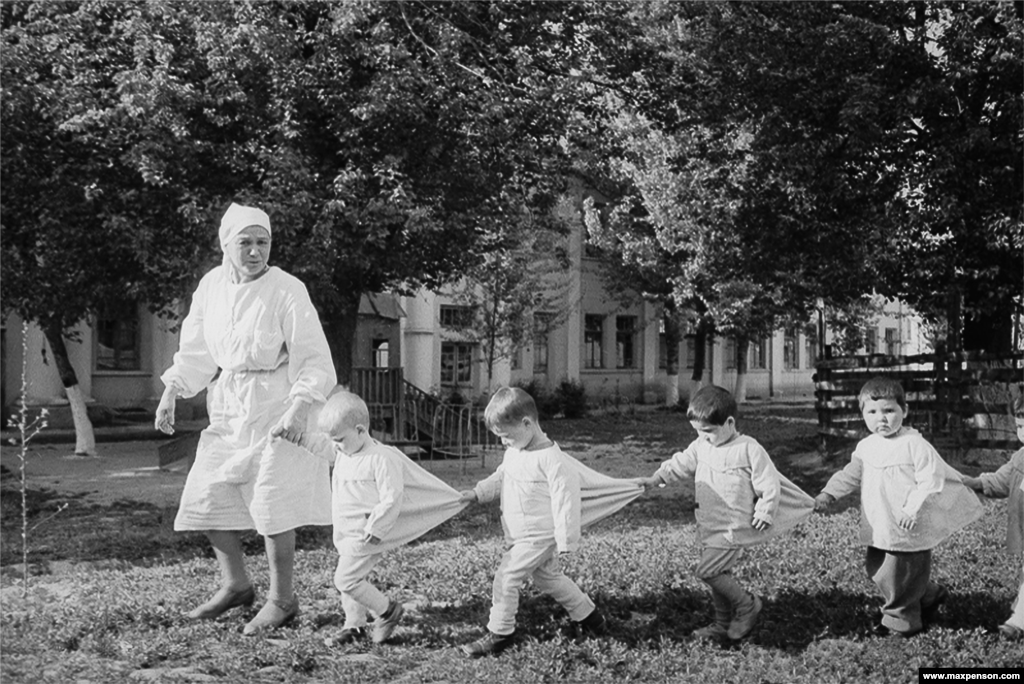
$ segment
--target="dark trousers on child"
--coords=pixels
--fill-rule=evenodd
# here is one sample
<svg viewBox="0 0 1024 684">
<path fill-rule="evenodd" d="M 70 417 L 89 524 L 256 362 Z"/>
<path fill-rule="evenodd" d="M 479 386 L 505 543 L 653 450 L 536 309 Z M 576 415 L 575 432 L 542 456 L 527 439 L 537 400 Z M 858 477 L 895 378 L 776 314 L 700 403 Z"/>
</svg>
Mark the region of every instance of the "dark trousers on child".
<svg viewBox="0 0 1024 684">
<path fill-rule="evenodd" d="M 868 546 L 865 563 L 868 576 L 876 584 L 884 599 L 881 624 L 892 631 L 907 634 L 919 632 L 923 627 L 921 615 L 922 611 L 935 603 L 941 587 L 930 580 L 932 552 L 928 550 L 911 552 L 888 551 Z"/>
</svg>

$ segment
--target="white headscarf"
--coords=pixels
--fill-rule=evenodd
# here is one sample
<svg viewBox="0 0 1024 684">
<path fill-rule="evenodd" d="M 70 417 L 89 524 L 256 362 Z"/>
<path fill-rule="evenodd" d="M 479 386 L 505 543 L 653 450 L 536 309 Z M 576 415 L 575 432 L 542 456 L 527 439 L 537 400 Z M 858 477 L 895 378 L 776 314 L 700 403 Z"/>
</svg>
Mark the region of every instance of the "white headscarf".
<svg viewBox="0 0 1024 684">
<path fill-rule="evenodd" d="M 219 238 L 221 249 L 226 253 L 228 243 L 242 231 L 246 228 L 254 225 L 262 227 L 270 234 L 271 230 L 269 216 L 263 211 L 257 208 L 244 206 L 232 203 L 222 218 L 219 231 Z"/>
</svg>

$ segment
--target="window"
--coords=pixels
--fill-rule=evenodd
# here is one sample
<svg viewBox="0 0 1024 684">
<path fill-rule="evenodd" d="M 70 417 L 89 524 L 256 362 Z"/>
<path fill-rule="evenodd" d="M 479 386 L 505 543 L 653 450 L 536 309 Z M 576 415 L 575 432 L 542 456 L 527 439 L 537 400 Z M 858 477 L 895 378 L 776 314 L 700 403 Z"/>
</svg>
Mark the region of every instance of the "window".
<svg viewBox="0 0 1024 684">
<path fill-rule="evenodd" d="M 796 329 L 792 328 L 787 328 L 784 333 L 783 360 L 783 370 L 795 370 L 800 368 L 798 338 L 798 333 Z"/>
<path fill-rule="evenodd" d="M 374 367 L 379 368 L 387 368 L 389 364 L 389 341 L 385 339 L 376 339 L 372 341 L 373 351 Z"/>
<path fill-rule="evenodd" d="M 472 380 L 472 369 L 474 345 L 462 343 L 443 343 L 441 349 L 441 384 L 447 386 L 459 386 L 470 385 Z"/>
<path fill-rule="evenodd" d="M 475 319 L 475 308 L 471 306 L 440 305 L 440 322 L 441 326 L 454 329 L 463 329 L 472 327 Z"/>
<path fill-rule="evenodd" d="M 510 364 L 511 370 L 520 370 L 522 363 L 521 359 L 523 353 L 521 349 L 514 349 L 511 354 L 510 359 Z"/>
<path fill-rule="evenodd" d="M 809 325 L 804 329 L 805 341 L 805 357 L 808 368 L 814 368 L 818 359 L 818 330 L 816 325 Z"/>
<path fill-rule="evenodd" d="M 900 354 L 900 344 L 897 335 L 897 329 L 895 328 L 887 327 L 884 331 L 885 353 L 894 356 Z"/>
<path fill-rule="evenodd" d="M 549 342 L 548 335 L 554 316 L 551 314 L 539 313 L 534 315 L 533 360 L 534 372 L 539 373 L 547 372 L 549 352 L 548 344 Z"/>
<path fill-rule="evenodd" d="M 878 338 L 877 329 L 873 327 L 865 328 L 864 337 L 864 346 L 867 354 L 876 354 L 878 351 Z"/>
<path fill-rule="evenodd" d="M 750 342 L 749 353 L 749 360 L 748 369 L 753 370 L 763 370 L 767 369 L 769 342 L 768 338 Z"/>
<path fill-rule="evenodd" d="M 738 365 L 737 363 L 738 353 L 736 340 L 731 337 L 725 338 L 724 349 L 724 354 L 725 368 L 728 370 L 736 370 Z"/>
<path fill-rule="evenodd" d="M 685 346 L 686 368 L 691 369 L 695 368 L 696 356 L 696 347 L 695 338 L 691 336 L 687 336 L 685 339 Z"/>
<path fill-rule="evenodd" d="M 139 345 L 140 341 L 138 311 L 137 305 L 133 302 L 117 302 L 106 305 L 97 317 L 95 329 L 96 371 L 134 371 L 141 370 Z"/>
<path fill-rule="evenodd" d="M 616 316 L 616 345 L 617 367 L 621 369 L 636 368 L 637 363 L 636 354 L 636 338 L 637 316 Z"/>
<path fill-rule="evenodd" d="M 604 318 L 599 315 L 586 314 L 584 321 L 584 367 L 592 369 L 604 367 L 603 358 L 603 324 Z"/>
</svg>

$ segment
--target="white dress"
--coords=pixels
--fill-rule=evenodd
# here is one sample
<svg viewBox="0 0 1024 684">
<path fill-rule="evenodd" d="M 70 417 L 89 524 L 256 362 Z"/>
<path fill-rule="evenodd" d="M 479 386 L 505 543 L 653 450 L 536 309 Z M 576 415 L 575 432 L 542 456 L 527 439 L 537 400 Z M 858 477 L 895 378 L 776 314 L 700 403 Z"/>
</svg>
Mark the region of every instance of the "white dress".
<svg viewBox="0 0 1024 684">
<path fill-rule="evenodd" d="M 170 368 L 161 376 L 165 385 L 176 385 L 184 397 L 193 396 L 207 387 L 210 424 L 201 435 L 194 464 L 188 476 L 175 522 L 175 530 L 255 530 L 264 535 L 281 533 L 303 525 L 330 525 L 330 486 L 328 465 L 302 448 L 281 439 L 268 440 L 269 432 L 297 397 L 319 405 L 337 382 L 324 331 L 303 283 L 275 266 L 261 277 L 248 283 L 232 283 L 223 264 L 205 274 L 194 294 L 190 310 L 182 325 L 180 345 Z"/>
</svg>

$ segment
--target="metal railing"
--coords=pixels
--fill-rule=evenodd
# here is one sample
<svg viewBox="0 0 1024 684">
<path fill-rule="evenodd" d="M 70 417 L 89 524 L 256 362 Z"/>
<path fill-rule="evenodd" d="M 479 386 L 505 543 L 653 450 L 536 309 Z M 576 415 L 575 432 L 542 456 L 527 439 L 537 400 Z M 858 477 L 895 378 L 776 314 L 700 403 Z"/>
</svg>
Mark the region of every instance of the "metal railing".
<svg viewBox="0 0 1024 684">
<path fill-rule="evenodd" d="M 455 458 L 463 460 L 480 455 L 482 467 L 486 464 L 486 455 L 501 451 L 501 441 L 486 428 L 479 408 L 471 404 L 453 404 L 444 402 L 405 380 L 401 368 L 359 368 L 352 371 L 351 389 L 365 400 L 371 413 L 371 430 L 378 439 L 397 446 L 418 448 L 417 458 Z"/>
</svg>

